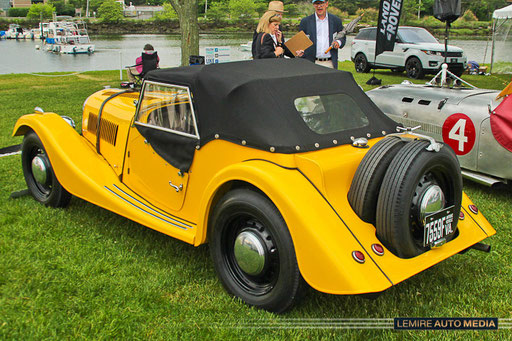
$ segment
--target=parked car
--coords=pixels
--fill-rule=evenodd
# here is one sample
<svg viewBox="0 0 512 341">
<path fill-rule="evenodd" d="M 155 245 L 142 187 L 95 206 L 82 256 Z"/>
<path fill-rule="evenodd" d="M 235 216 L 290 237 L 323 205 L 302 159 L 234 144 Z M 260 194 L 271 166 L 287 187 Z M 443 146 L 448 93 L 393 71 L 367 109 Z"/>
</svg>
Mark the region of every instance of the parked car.
<svg viewBox="0 0 512 341">
<path fill-rule="evenodd" d="M 362 29 L 353 40 L 351 50 L 351 58 L 354 63 L 356 71 L 366 73 L 373 69 L 390 69 L 397 72 L 402 72 L 405 70 L 407 77 L 416 79 L 423 78 L 425 74 L 434 74 L 438 72 L 445 60 L 445 54 L 446 54 L 449 70 L 459 77 L 467 67 L 467 58 L 462 49 L 458 47 L 447 45 L 447 53 L 445 53 L 445 44 L 440 44 L 437 39 L 433 36 L 424 28 L 414 27 L 400 26 L 398 30 L 395 45 L 393 51 L 385 51 L 375 59 L 375 49 L 377 28 L 374 27 Z"/>
<path fill-rule="evenodd" d="M 494 90 L 463 87 L 449 88 L 429 85 L 398 84 L 382 86 L 366 93 L 382 111 L 395 121 L 410 127 L 418 127 L 416 132 L 433 137 L 437 141 L 450 145 L 458 156 L 463 175 L 471 180 L 488 185 L 499 183 L 510 183 L 512 179 L 512 111 L 509 104 L 502 114 L 498 108 L 503 100 L 496 100 L 499 91 Z"/>
<path fill-rule="evenodd" d="M 290 60 L 263 60 L 184 67 L 151 71 L 147 74 L 140 93 L 133 90 L 103 89 L 90 96 L 84 103 L 81 132 L 76 132 L 70 119 L 40 110 L 20 118 L 14 128 L 14 136 L 24 135 L 22 150 L 22 168 L 28 188 L 36 200 L 48 206 L 64 207 L 74 195 L 154 229 L 196 246 L 209 242 L 214 267 L 226 290 L 251 305 L 276 312 L 287 310 L 296 299 L 304 280 L 313 288 L 330 294 L 359 294 L 380 292 L 451 256 L 476 245 L 495 231 L 462 191 L 460 169 L 452 148 L 409 134 L 396 134 L 397 124 L 382 113 L 356 84 L 351 74 L 321 67 L 302 59 Z"/>
</svg>

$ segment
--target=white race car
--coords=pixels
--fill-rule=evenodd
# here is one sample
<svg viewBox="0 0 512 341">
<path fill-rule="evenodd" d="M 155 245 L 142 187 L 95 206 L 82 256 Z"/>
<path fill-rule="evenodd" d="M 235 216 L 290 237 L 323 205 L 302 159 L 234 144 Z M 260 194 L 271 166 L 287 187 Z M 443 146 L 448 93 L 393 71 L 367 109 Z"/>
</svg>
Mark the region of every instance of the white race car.
<svg viewBox="0 0 512 341">
<path fill-rule="evenodd" d="M 391 118 L 407 127 L 418 127 L 414 132 L 430 136 L 451 146 L 458 156 L 463 176 L 483 184 L 492 185 L 499 182 L 508 183 L 512 182 L 512 99 L 510 95 L 497 99 L 500 92 L 495 90 L 461 87 L 441 87 L 429 84 L 423 85 L 415 85 L 405 81 L 406 84 L 386 85 L 367 92 L 367 94 L 378 107 Z"/>
</svg>

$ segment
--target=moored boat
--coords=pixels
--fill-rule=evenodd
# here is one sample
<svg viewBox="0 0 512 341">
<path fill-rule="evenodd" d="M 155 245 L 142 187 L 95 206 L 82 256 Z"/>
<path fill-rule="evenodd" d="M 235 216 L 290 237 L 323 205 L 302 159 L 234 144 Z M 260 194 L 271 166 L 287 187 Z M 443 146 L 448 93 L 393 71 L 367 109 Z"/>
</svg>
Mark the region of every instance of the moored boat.
<svg viewBox="0 0 512 341">
<path fill-rule="evenodd" d="M 42 30 L 45 37 L 46 50 L 52 52 L 66 54 L 77 54 L 92 53 L 96 50 L 94 44 L 91 44 L 84 22 L 54 21 L 47 24 L 47 34 L 44 33 L 44 25 Z"/>
</svg>

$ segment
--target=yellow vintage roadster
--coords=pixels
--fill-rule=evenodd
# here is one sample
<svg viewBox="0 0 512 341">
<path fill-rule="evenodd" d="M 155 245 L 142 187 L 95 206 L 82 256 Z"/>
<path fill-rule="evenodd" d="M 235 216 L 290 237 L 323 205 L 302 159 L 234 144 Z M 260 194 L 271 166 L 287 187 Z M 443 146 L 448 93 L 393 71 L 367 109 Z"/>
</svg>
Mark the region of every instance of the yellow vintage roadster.
<svg viewBox="0 0 512 341">
<path fill-rule="evenodd" d="M 51 207 L 64 207 L 73 195 L 173 237 L 197 246 L 208 242 L 215 269 L 226 290 L 251 305 L 278 313 L 290 308 L 306 283 L 317 290 L 333 294 L 359 294 L 380 292 L 453 255 L 471 248 L 487 249 L 479 242 L 496 232 L 463 192 L 459 164 L 452 149 L 427 137 L 404 132 L 375 106 L 354 81 L 350 73 L 331 70 L 297 58 L 293 60 L 262 60 L 156 70 L 148 73 L 140 91 L 104 89 L 90 96 L 84 103 L 81 131 L 77 132 L 69 118 L 39 110 L 20 118 L 14 128 L 14 136 L 23 135 L 22 166 L 28 188 L 36 200 Z"/>
</svg>

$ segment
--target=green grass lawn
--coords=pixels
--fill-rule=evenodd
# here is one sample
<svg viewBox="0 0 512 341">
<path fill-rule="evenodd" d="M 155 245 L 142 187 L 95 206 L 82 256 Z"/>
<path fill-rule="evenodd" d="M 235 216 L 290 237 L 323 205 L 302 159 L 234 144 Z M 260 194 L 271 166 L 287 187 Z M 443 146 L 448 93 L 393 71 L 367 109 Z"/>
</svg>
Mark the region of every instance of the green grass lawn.
<svg viewBox="0 0 512 341">
<path fill-rule="evenodd" d="M 76 198 L 67 209 L 53 209 L 42 206 L 29 196 L 10 200 L 9 194 L 25 188 L 19 155 L 0 157 L 0 340 L 57 339 L 287 339 L 424 339 L 429 338 L 508 340 L 512 337 L 510 330 L 477 332 L 473 331 L 405 332 L 374 329 L 336 329 L 331 326 L 340 318 L 447 317 L 489 317 L 512 318 L 512 268 L 511 264 L 512 224 L 512 190 L 508 189 L 491 189 L 466 181 L 464 185 L 466 191 L 497 231 L 496 235 L 486 240 L 493 248 L 490 254 L 474 251 L 453 257 L 391 288 L 376 299 L 370 300 L 357 296 L 339 296 L 323 294 L 310 289 L 296 307 L 285 315 L 277 315 L 249 307 L 226 294 L 214 272 L 207 245 L 195 248 Z M 107 86 L 118 87 L 118 71 L 84 73 L 70 76 L 46 77 L 25 74 L 15 75 L 0 75 L 0 148 L 20 143 L 22 138 L 11 138 L 12 128 L 19 116 L 32 112 L 34 107 L 70 116 L 79 124 L 83 101 L 95 91 Z M 509 81 L 509 76 L 464 76 L 465 80 L 483 88 L 502 89 Z M 386 84 L 400 83 L 406 76 L 380 71 L 375 74 Z M 353 74 L 365 91 L 372 88 L 365 84 L 372 74 Z M 353 63 L 343 62 L 340 68 L 353 71 Z M 316 328 L 303 324 L 308 321 L 316 323 Z"/>
</svg>

